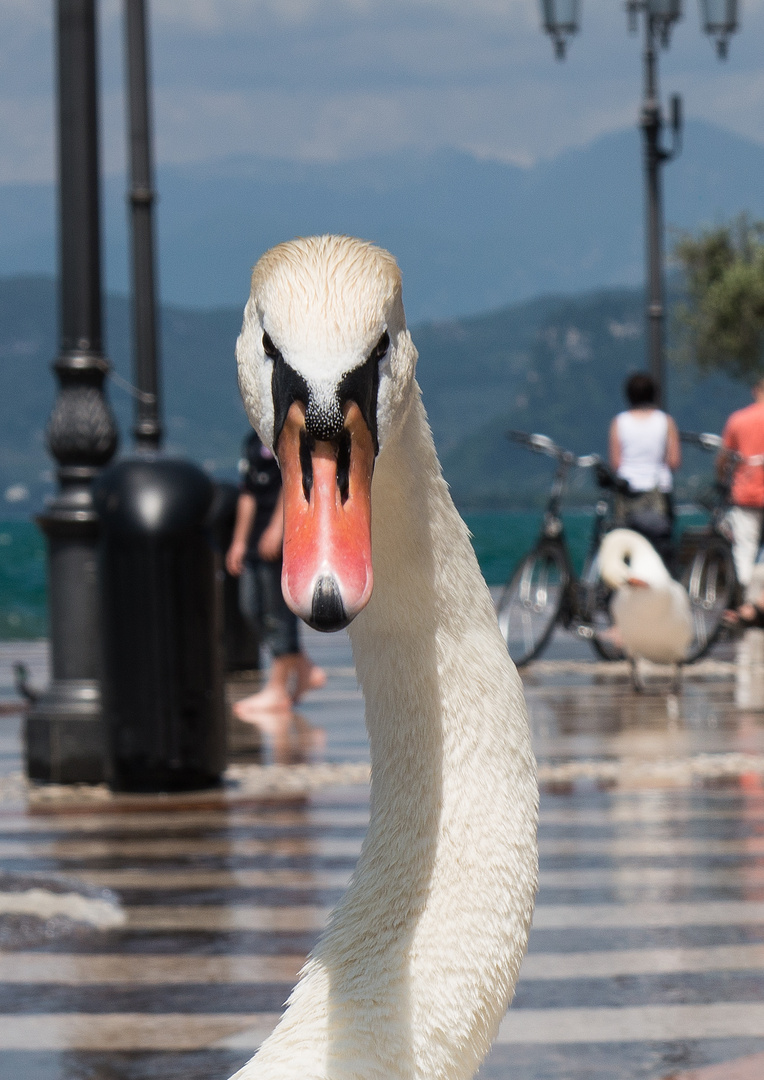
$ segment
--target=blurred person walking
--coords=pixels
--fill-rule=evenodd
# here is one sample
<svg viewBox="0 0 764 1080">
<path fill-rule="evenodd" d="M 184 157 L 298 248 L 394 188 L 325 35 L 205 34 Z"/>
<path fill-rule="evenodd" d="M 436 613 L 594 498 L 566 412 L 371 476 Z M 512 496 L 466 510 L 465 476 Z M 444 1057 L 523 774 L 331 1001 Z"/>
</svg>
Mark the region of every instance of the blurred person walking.
<svg viewBox="0 0 764 1080">
<path fill-rule="evenodd" d="M 229 573 L 240 578 L 240 605 L 243 617 L 255 625 L 272 655 L 271 667 L 265 686 L 257 693 L 241 700 L 233 706 L 233 712 L 241 720 L 255 724 L 279 745 L 287 741 L 293 718 L 292 707 L 308 689 L 319 689 L 326 684 L 326 673 L 311 661 L 300 646 L 297 617 L 288 607 L 283 597 L 281 586 L 283 531 L 283 501 L 280 469 L 275 456 L 254 431 L 245 440 L 240 469 L 242 476 L 232 540 L 226 556 L 226 567 Z"/>
<path fill-rule="evenodd" d="M 747 594 L 750 590 L 758 552 L 761 545 L 764 513 L 764 466 L 743 461 L 735 464 L 730 495 L 731 506 L 728 519 L 733 535 L 733 554 L 738 581 Z M 754 402 L 748 406 L 733 412 L 727 421 L 722 434 L 723 447 L 717 459 L 717 474 L 723 482 L 729 474 L 731 451 L 747 459 L 764 456 L 764 377 L 752 387 Z M 764 580 L 753 585 L 753 591 L 758 594 L 764 584 Z"/>
</svg>

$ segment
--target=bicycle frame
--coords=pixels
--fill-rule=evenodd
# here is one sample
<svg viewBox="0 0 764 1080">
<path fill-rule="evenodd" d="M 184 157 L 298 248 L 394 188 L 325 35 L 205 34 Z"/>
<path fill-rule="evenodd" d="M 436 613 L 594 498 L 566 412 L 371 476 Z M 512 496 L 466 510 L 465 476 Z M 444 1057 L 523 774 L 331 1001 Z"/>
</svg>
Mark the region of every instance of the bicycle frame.
<svg viewBox="0 0 764 1080">
<path fill-rule="evenodd" d="M 720 537 L 732 546 L 733 541 L 732 532 L 726 517 L 731 505 L 730 497 L 734 472 L 738 465 L 749 460 L 735 451 L 729 450 L 726 453 L 726 460 L 724 473 L 717 482 L 716 487 L 718 496 L 708 508 L 710 515 L 708 525 L 698 532 L 699 537 L 703 535 Z M 722 441 L 720 436 L 709 433 L 699 433 L 680 431 L 679 435 L 682 442 L 699 447 L 708 452 L 717 452 L 722 449 Z M 691 530 L 685 530 L 686 534 Z"/>
<path fill-rule="evenodd" d="M 508 436 L 538 452 L 556 456 L 557 463 L 542 521 L 542 528 L 533 550 L 541 550 L 545 542 L 558 542 L 569 576 L 565 599 L 561 610 L 560 619 L 567 628 L 576 621 L 585 623 L 589 621 L 580 601 L 579 588 L 586 575 L 586 569 L 594 563 L 611 508 L 608 499 L 601 498 L 597 501 L 591 532 L 584 563 L 584 572 L 581 579 L 576 576 L 565 535 L 561 512 L 562 501 L 571 468 L 577 467 L 584 468 L 605 465 L 597 454 L 579 457 L 551 442 L 547 437 L 538 435 L 526 436 L 519 432 L 510 432 Z"/>
<path fill-rule="evenodd" d="M 575 456 L 567 451 L 561 451 L 558 460 L 543 520 L 541 536 L 547 539 L 553 539 L 563 534 L 563 524 L 561 516 L 561 508 L 562 498 L 570 469 L 576 462 Z"/>
<path fill-rule="evenodd" d="M 610 508 L 608 500 L 600 498 L 597 503 L 582 576 L 578 577 L 574 570 L 565 534 L 561 513 L 562 502 L 571 469 L 577 467 L 604 466 L 598 455 L 579 457 L 555 444 L 546 436 L 512 432 L 507 436 L 532 450 L 556 458 L 556 466 L 543 516 L 541 530 L 535 544 L 519 565 L 520 578 L 513 581 L 518 604 L 529 612 L 542 612 L 549 602 L 547 570 L 539 571 L 539 567 L 556 567 L 557 577 L 555 584 L 561 599 L 553 601 L 557 606 L 553 621 L 549 624 L 549 633 L 556 622 L 568 628 L 575 627 L 578 635 L 592 641 L 596 635 L 594 620 L 599 613 L 605 622 L 610 620 L 607 602 L 608 590 L 602 586 L 597 573 L 592 572 Z M 548 633 L 533 654 L 542 649 Z M 600 653 L 604 650 L 595 644 Z"/>
<path fill-rule="evenodd" d="M 709 508 L 710 518 L 706 526 L 685 528 L 680 539 L 678 560 L 682 581 L 691 599 L 696 627 L 695 645 L 690 651 L 690 660 L 697 659 L 711 646 L 723 629 L 722 614 L 724 609 L 737 603 L 739 588 L 733 555 L 733 535 L 726 516 L 730 506 L 730 492 L 735 468 L 742 462 L 753 464 L 762 463 L 727 450 L 726 468 L 716 486 L 717 496 Z M 684 431 L 679 433 L 682 441 L 698 446 L 710 453 L 723 448 L 720 436 L 707 433 L 700 434 Z"/>
</svg>

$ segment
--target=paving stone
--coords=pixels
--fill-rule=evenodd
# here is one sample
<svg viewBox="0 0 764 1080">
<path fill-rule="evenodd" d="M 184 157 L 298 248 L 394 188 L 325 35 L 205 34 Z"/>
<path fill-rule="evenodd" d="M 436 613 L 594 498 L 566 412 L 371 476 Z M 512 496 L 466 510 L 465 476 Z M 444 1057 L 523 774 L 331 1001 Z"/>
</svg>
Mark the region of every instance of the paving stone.
<svg viewBox="0 0 764 1080">
<path fill-rule="evenodd" d="M 756 1080 L 764 1076 L 764 711 L 736 705 L 736 669 L 724 651 L 687 670 L 679 697 L 666 694 L 665 672 L 651 671 L 646 695 L 632 694 L 625 666 L 587 661 L 585 651 L 561 635 L 542 661 L 523 672 L 541 781 L 541 885 L 535 923 L 514 1006 L 480 1075 L 488 1080 Z M 222 1080 L 243 1064 L 274 1023 L 296 973 L 352 873 L 368 819 L 368 749 L 347 636 L 307 633 L 307 649 L 330 673 L 326 689 L 308 695 L 299 708 L 307 724 L 326 730 L 325 748 L 302 762 L 277 763 L 265 747 L 264 761 L 239 760 L 230 766 L 223 789 L 180 796 L 114 796 L 104 787 L 32 788 L 22 777 L 19 716 L 4 708 L 0 721 L 0 872 L 29 882 L 74 880 L 88 895 L 114 894 L 125 913 L 126 925 L 77 933 L 44 932 L 0 944 L 0 1076 L 21 1080 Z M 44 682 L 47 656 L 44 643 L 0 647 L 0 694 L 12 702 L 12 662 L 22 660 Z"/>
</svg>

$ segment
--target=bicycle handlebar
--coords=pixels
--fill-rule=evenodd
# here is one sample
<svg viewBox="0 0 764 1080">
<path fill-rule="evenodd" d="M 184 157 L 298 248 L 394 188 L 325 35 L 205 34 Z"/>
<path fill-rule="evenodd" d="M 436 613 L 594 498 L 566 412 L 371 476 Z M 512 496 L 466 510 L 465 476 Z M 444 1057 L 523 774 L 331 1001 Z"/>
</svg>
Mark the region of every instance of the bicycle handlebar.
<svg viewBox="0 0 764 1080">
<path fill-rule="evenodd" d="M 679 434 L 681 441 L 698 446 L 708 451 L 716 451 L 722 447 L 722 440 L 721 436 L 711 433 L 699 433 L 687 431 L 680 431 Z"/>
<path fill-rule="evenodd" d="M 547 436 L 537 433 L 528 433 L 514 430 L 506 431 L 506 437 L 511 440 L 519 443 L 532 451 L 554 457 L 558 457 L 565 452 L 559 447 Z"/>
<path fill-rule="evenodd" d="M 680 431 L 680 439 L 684 442 L 696 445 L 707 451 L 718 451 L 724 449 L 726 457 L 736 465 L 744 464 L 754 466 L 764 465 L 764 455 L 756 455 L 747 457 L 734 450 L 724 447 L 721 436 L 711 433 L 699 433 Z"/>
<path fill-rule="evenodd" d="M 578 456 L 554 443 L 552 439 L 545 435 L 538 433 L 529 433 L 513 430 L 505 432 L 507 438 L 524 446 L 531 451 L 553 457 L 581 468 L 589 468 L 603 464 L 602 459 L 598 454 L 592 454 Z"/>
</svg>

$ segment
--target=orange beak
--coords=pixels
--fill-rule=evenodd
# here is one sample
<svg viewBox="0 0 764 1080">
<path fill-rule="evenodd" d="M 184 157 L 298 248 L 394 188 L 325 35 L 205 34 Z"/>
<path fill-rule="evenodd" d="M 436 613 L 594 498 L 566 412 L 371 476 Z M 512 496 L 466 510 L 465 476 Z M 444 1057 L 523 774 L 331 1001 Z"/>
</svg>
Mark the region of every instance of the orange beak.
<svg viewBox="0 0 764 1080">
<path fill-rule="evenodd" d="M 641 579 L 633 577 L 627 579 L 627 584 L 633 587 L 645 588 L 649 588 L 648 583 Z"/>
<path fill-rule="evenodd" d="M 295 400 L 290 407 L 276 446 L 282 473 L 284 506 L 284 529 L 282 589 L 288 607 L 310 625 L 321 631 L 335 631 L 347 625 L 370 600 L 373 582 L 371 558 L 371 483 L 375 454 L 372 436 L 358 406 L 352 400 L 344 406 L 344 427 L 337 439 L 318 441 L 305 428 L 305 405 Z"/>
</svg>

